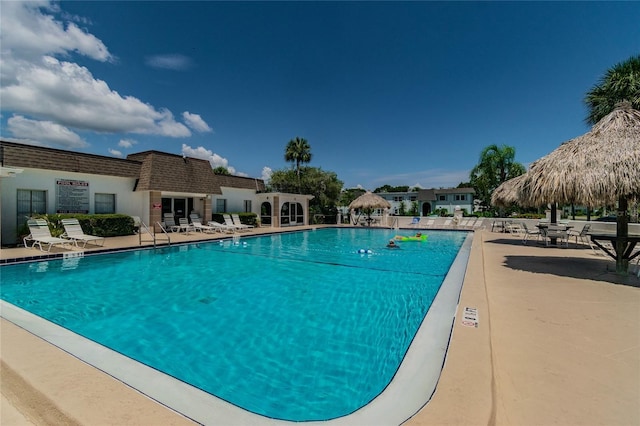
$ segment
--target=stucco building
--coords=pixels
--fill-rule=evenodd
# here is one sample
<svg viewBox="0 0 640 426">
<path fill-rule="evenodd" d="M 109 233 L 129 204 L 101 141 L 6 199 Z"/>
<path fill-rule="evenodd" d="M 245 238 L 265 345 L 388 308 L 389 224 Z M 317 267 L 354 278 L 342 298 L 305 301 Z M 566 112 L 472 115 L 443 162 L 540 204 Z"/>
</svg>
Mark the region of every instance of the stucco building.
<svg viewBox="0 0 640 426">
<path fill-rule="evenodd" d="M 3 245 L 16 243 L 18 227 L 34 214 L 75 213 L 119 213 L 140 217 L 145 224 L 152 227 L 162 220 L 163 214 L 172 213 L 176 218 L 187 217 L 194 211 L 207 220 L 211 219 L 213 213 L 236 212 L 253 212 L 260 218 L 263 225 L 276 227 L 308 224 L 309 201 L 313 196 L 300 194 L 266 193 L 263 179 L 214 174 L 209 161 L 156 151 L 148 151 L 132 154 L 125 159 L 55 149 L 0 140 L 0 211 L 1 239 Z"/>
</svg>

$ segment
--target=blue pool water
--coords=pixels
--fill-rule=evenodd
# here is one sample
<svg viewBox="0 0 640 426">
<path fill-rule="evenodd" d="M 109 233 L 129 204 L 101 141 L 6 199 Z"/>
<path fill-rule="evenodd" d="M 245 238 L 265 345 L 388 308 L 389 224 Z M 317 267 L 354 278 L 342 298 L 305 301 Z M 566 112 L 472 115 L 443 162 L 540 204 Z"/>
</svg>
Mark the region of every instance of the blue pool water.
<svg viewBox="0 0 640 426">
<path fill-rule="evenodd" d="M 399 250 L 384 247 L 394 233 L 390 230 L 341 228 L 299 232 L 243 239 L 237 244 L 212 242 L 158 249 L 7 266 L 2 267 L 1 295 L 2 299 L 251 412 L 278 419 L 298 421 L 332 419 L 354 412 L 380 394 L 392 379 L 467 234 L 463 233 L 430 231 L 427 242 L 403 242 Z"/>
</svg>

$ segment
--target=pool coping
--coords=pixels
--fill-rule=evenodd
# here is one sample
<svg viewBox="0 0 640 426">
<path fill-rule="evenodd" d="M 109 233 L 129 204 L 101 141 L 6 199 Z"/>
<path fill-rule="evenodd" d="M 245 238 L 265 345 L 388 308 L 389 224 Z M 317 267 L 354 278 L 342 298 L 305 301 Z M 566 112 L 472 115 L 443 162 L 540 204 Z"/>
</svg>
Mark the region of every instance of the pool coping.
<svg viewBox="0 0 640 426">
<path fill-rule="evenodd" d="M 366 406 L 346 416 L 331 420 L 312 422 L 295 422 L 271 419 L 245 410 L 131 359 L 16 307 L 1 300 L 2 317 L 137 390 L 167 407 L 198 423 L 238 425 L 250 424 L 259 425 L 278 425 L 294 423 L 343 425 L 358 424 L 401 424 L 416 414 L 433 396 L 444 365 L 473 240 L 473 231 L 468 233 L 431 307 L 413 340 L 400 367 L 390 383 L 381 394 Z"/>
</svg>

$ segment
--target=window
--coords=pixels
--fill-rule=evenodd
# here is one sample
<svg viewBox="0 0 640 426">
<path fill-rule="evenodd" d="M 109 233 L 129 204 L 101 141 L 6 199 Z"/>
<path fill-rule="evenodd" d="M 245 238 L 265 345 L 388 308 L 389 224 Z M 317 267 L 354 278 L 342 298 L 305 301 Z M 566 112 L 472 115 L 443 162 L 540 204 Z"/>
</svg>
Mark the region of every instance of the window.
<svg viewBox="0 0 640 426">
<path fill-rule="evenodd" d="M 399 202 L 403 201 L 403 196 L 394 196 L 393 199 L 395 202 Z"/>
<path fill-rule="evenodd" d="M 216 213 L 225 213 L 226 211 L 226 199 L 216 199 Z"/>
<path fill-rule="evenodd" d="M 417 196 L 411 196 L 410 199 L 410 201 L 415 201 L 417 200 Z"/>
<path fill-rule="evenodd" d="M 446 200 L 446 196 L 444 195 L 439 195 L 439 199 L 440 201 L 444 201 Z"/>
<path fill-rule="evenodd" d="M 244 212 L 252 212 L 252 201 L 250 200 L 244 200 Z"/>
<path fill-rule="evenodd" d="M 34 190 L 29 190 L 17 189 L 17 216 L 18 226 L 22 225 L 30 217 L 36 214 L 46 214 L 46 191 Z"/>
<path fill-rule="evenodd" d="M 112 214 L 116 212 L 115 205 L 115 194 L 95 193 L 95 202 L 94 210 L 96 214 Z"/>
</svg>

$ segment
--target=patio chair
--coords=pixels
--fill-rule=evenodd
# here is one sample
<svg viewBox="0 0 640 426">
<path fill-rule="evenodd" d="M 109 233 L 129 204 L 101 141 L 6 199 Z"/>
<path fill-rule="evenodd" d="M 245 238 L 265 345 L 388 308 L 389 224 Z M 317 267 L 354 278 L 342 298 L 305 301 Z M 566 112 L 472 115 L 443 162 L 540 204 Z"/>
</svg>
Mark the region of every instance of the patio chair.
<svg viewBox="0 0 640 426">
<path fill-rule="evenodd" d="M 592 244 L 588 234 L 589 230 L 590 232 L 591 224 L 587 222 L 580 231 L 573 229 L 569 230 L 568 233 L 569 238 L 574 238 L 576 246 L 578 245 L 578 240 L 588 245 L 592 248 Z"/>
<path fill-rule="evenodd" d="M 209 221 L 207 225 L 216 228 L 219 232 L 230 233 L 234 233 L 238 229 L 234 226 L 231 226 L 214 221 Z"/>
<path fill-rule="evenodd" d="M 527 245 L 526 244 L 529 238 L 530 237 L 535 235 L 538 242 L 542 236 L 542 234 L 540 230 L 536 229 L 532 229 L 528 228 L 526 222 L 521 222 L 520 225 L 522 228 L 523 240 L 523 244 Z"/>
<path fill-rule="evenodd" d="M 33 241 L 32 247 L 38 246 L 42 252 L 43 250 L 43 244 L 47 244 L 48 246 L 47 252 L 50 252 L 51 248 L 56 245 L 63 245 L 69 243 L 69 240 L 52 236 L 47 222 L 43 219 L 31 219 L 26 222 L 31 233 L 23 239 L 24 246 L 29 248 L 28 241 Z"/>
<path fill-rule="evenodd" d="M 172 213 L 165 213 L 163 217 L 163 221 L 165 230 L 171 232 L 178 232 L 180 228 L 178 224 L 176 224 L 175 219 Z"/>
<path fill-rule="evenodd" d="M 408 225 L 415 228 L 417 228 L 420 222 L 420 217 L 413 217 L 411 223 Z"/>
<path fill-rule="evenodd" d="M 179 232 L 183 232 L 187 234 L 191 231 L 195 231 L 195 227 L 190 224 L 188 219 L 186 218 L 179 218 L 179 223 L 177 226 L 177 231 Z"/>
<path fill-rule="evenodd" d="M 234 228 L 239 231 L 248 231 L 248 226 L 246 225 L 238 224 L 234 223 L 233 219 L 232 219 L 231 215 L 227 214 L 223 214 L 223 217 L 226 225 L 230 227 Z"/>
<path fill-rule="evenodd" d="M 196 216 L 194 217 L 192 214 L 191 218 L 191 222 L 194 229 L 196 231 L 204 233 L 209 233 L 222 232 L 219 230 L 220 229 L 213 226 L 207 225 L 203 225 L 200 218 Z"/>
<path fill-rule="evenodd" d="M 78 242 L 83 242 L 82 248 L 85 248 L 88 242 L 92 242 L 95 246 L 103 246 L 105 241 L 104 237 L 95 236 L 93 235 L 85 234 L 78 220 L 74 218 L 67 219 L 62 219 L 62 223 L 65 230 L 61 237 L 66 238 L 74 242 L 77 248 L 78 246 Z"/>
<path fill-rule="evenodd" d="M 246 229 L 250 229 L 255 227 L 252 225 L 244 224 L 242 223 L 238 214 L 231 214 L 232 219 L 234 224 L 237 225 L 238 225 Z"/>
</svg>

